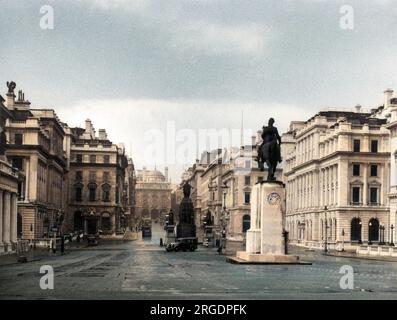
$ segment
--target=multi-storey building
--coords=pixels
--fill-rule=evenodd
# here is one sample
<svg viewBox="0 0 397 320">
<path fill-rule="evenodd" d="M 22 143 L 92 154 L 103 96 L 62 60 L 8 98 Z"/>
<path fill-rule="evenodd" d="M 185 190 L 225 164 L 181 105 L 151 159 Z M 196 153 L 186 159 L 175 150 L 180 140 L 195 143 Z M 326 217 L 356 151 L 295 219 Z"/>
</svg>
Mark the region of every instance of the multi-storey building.
<svg viewBox="0 0 397 320">
<path fill-rule="evenodd" d="M 164 224 L 165 217 L 169 212 L 171 208 L 171 195 L 172 189 L 168 179 L 168 168 L 165 168 L 165 175 L 157 170 L 147 170 L 144 166 L 143 170 L 137 170 L 137 179 L 135 191 L 136 193 L 136 204 L 135 211 L 137 218 L 141 220 L 140 224 L 144 223 L 148 224 L 151 222 L 156 222 L 160 224 Z"/>
<path fill-rule="evenodd" d="M 128 160 L 128 165 L 126 169 L 124 189 L 126 195 L 124 198 L 125 203 L 123 205 L 125 209 L 126 224 L 131 230 L 135 230 L 139 224 L 139 220 L 135 213 L 135 204 L 136 200 L 135 198 L 136 178 L 135 169 L 133 161 L 130 157 Z"/>
<path fill-rule="evenodd" d="M 390 153 L 389 146 L 389 134 L 385 120 L 373 117 L 370 112 L 363 112 L 358 105 L 354 111 L 339 111 L 335 110 L 319 112 L 307 121 L 291 123 L 290 129 L 283 137 L 284 178 L 286 185 L 286 228 L 289 232 L 289 237 L 292 242 L 314 247 L 322 247 L 325 243 L 336 246 L 344 242 L 347 246 L 365 242 L 379 242 L 388 241 L 386 232 L 390 227 L 388 196 L 390 171 L 389 164 Z"/>
<path fill-rule="evenodd" d="M 127 226 L 126 215 L 130 214 L 127 204 L 127 191 L 125 186 L 128 163 L 123 144 L 118 146 L 109 141 L 105 129 L 100 129 L 98 136 L 90 120 L 86 120 L 84 129 L 80 128 L 71 128 L 69 187 L 69 200 L 68 213 L 66 221 L 66 230 L 73 231 L 82 231 L 86 234 L 98 234 L 111 236 L 122 232 Z"/>
<path fill-rule="evenodd" d="M 4 100 L 0 95 L 0 255 L 14 250 L 17 242 L 17 197 L 18 175 L 17 171 L 15 170 L 7 160 L 5 156 L 6 146 L 6 136 L 4 131 L 6 119 L 10 119 L 11 115 L 8 109 L 3 104 Z"/>
<path fill-rule="evenodd" d="M 389 129 L 390 137 L 390 181 L 389 186 L 390 188 L 388 193 L 390 209 L 390 224 L 388 232 L 389 234 L 389 241 L 392 245 L 396 242 L 397 232 L 396 228 L 397 226 L 397 97 L 394 96 L 394 91 L 391 89 L 387 89 L 384 93 L 384 104 L 373 111 L 375 117 L 387 120 L 387 128 Z"/>
<path fill-rule="evenodd" d="M 47 237 L 53 232 L 58 231 L 63 219 L 66 207 L 67 183 L 67 155 L 64 149 L 65 125 L 61 123 L 53 109 L 34 109 L 30 107 L 30 102 L 25 100 L 23 92 L 19 91 L 17 101 L 13 92 L 7 93 L 5 104 L 11 116 L 7 121 L 5 126 L 8 143 L 6 153 L 7 157 L 14 167 L 18 169 L 23 178 L 18 184 L 18 194 L 19 234 L 21 238 L 30 240 Z"/>
</svg>

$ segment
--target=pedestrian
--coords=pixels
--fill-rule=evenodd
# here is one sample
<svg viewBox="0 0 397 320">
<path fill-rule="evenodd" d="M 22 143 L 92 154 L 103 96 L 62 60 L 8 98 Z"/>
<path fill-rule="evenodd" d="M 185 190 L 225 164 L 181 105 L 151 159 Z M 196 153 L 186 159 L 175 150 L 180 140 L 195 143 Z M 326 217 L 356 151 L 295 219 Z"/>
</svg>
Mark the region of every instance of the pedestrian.
<svg viewBox="0 0 397 320">
<path fill-rule="evenodd" d="M 163 240 L 164 239 L 160 238 L 160 245 L 162 248 L 163 244 Z"/>
<path fill-rule="evenodd" d="M 222 245 L 222 244 L 218 247 L 217 251 L 220 256 L 222 253 L 222 248 L 223 250 Z"/>
</svg>

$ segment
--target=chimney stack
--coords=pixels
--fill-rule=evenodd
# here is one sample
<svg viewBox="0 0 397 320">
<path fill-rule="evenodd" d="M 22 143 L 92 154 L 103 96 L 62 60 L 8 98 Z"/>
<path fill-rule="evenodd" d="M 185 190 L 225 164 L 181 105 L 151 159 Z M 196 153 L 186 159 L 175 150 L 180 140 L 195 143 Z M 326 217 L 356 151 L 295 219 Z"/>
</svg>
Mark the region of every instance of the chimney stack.
<svg viewBox="0 0 397 320">
<path fill-rule="evenodd" d="M 358 103 L 355 107 L 356 112 L 359 113 L 361 112 L 361 105 L 359 104 Z"/>
<path fill-rule="evenodd" d="M 85 122 L 85 129 L 86 133 L 87 133 L 91 134 L 92 130 L 92 124 L 90 119 L 87 119 Z"/>
<path fill-rule="evenodd" d="M 391 89 L 386 89 L 388 90 L 384 91 L 384 107 L 385 109 L 389 107 L 390 105 L 390 101 L 393 96 L 393 90 Z"/>
<path fill-rule="evenodd" d="M 107 140 L 107 136 L 106 129 L 99 129 L 99 140 Z"/>
<path fill-rule="evenodd" d="M 251 138 L 251 145 L 254 146 L 256 145 L 256 137 L 254 134 Z"/>
</svg>

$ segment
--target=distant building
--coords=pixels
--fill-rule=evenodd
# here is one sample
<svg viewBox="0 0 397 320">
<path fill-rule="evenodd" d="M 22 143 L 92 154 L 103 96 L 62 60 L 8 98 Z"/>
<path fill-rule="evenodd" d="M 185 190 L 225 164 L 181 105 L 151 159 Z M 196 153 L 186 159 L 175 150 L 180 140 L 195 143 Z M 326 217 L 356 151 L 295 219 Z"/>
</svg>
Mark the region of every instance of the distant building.
<svg viewBox="0 0 397 320">
<path fill-rule="evenodd" d="M 14 251 L 17 241 L 17 202 L 18 180 L 18 173 L 7 160 L 5 156 L 6 146 L 6 136 L 4 131 L 6 120 L 10 118 L 11 114 L 7 108 L 3 104 L 4 100 L 0 95 L 0 255 L 4 253 Z"/>
<path fill-rule="evenodd" d="M 131 211 L 130 200 L 132 201 L 128 184 L 129 180 L 126 175 L 126 169 L 129 175 L 133 177 L 133 167 L 132 162 L 128 162 L 123 145 L 118 146 L 110 141 L 104 129 L 99 129 L 98 136 L 90 120 L 86 120 L 84 129 L 80 128 L 71 128 L 69 187 L 69 204 L 65 230 L 72 231 L 81 231 L 87 234 L 95 234 L 99 233 L 104 236 L 111 236 L 122 232 L 127 228 Z"/>
<path fill-rule="evenodd" d="M 18 169 L 21 178 L 18 182 L 18 237 L 30 240 L 49 237 L 54 232 L 60 232 L 66 208 L 67 194 L 67 180 L 68 160 L 64 144 L 66 125 L 59 120 L 54 110 L 50 109 L 32 109 L 29 101 L 25 100 L 23 92 L 19 91 L 17 101 L 14 94 L 7 93 L 5 104 L 12 117 L 6 121 L 6 134 L 8 142 L 6 154 L 13 167 Z"/>
<path fill-rule="evenodd" d="M 347 248 L 362 243 L 380 243 L 387 241 L 390 224 L 388 199 L 390 170 L 389 132 L 385 120 L 376 118 L 369 112 L 364 112 L 359 105 L 353 111 L 321 111 L 306 121 L 291 123 L 290 130 L 283 135 L 284 181 L 286 185 L 286 228 L 291 242 L 314 248 L 322 248 L 326 242 L 333 248 L 339 248 L 343 242 Z"/>
<path fill-rule="evenodd" d="M 171 208 L 171 193 L 172 189 L 168 179 L 168 168 L 165 168 L 165 174 L 164 174 L 157 170 L 147 170 L 144 166 L 143 170 L 138 170 L 137 173 L 136 190 L 135 188 L 136 196 L 136 203 L 135 210 L 136 216 L 140 218 L 141 224 L 153 222 L 164 223 L 165 215 L 167 215 Z"/>
</svg>

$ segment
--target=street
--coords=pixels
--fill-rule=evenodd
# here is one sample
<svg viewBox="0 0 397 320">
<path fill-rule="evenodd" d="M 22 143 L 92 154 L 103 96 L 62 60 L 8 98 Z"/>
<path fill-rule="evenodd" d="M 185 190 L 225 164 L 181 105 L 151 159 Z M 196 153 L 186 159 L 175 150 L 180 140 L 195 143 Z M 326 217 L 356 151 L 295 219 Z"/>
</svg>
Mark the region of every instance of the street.
<svg viewBox="0 0 397 320">
<path fill-rule="evenodd" d="M 200 248 L 195 252 L 186 252 L 168 253 L 156 243 L 146 240 L 131 242 L 105 242 L 96 247 L 88 247 L 70 251 L 63 256 L 45 257 L 40 260 L 22 264 L 0 266 L 0 299 L 397 299 L 397 263 L 324 256 L 320 253 L 300 250 L 301 260 L 311 262 L 313 265 L 294 265 L 286 266 L 264 265 L 236 265 L 225 262 L 225 257 L 217 254 L 215 249 Z M 52 265 L 55 274 L 53 290 L 42 290 L 39 285 L 40 278 L 44 275 L 38 272 L 42 265 Z M 341 290 L 339 284 L 340 279 L 343 275 L 338 272 L 343 265 L 351 265 L 354 269 L 354 290 Z"/>
</svg>

